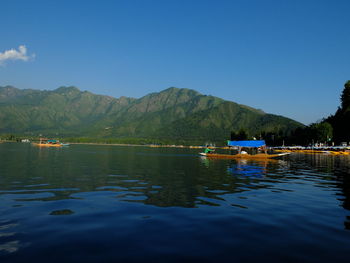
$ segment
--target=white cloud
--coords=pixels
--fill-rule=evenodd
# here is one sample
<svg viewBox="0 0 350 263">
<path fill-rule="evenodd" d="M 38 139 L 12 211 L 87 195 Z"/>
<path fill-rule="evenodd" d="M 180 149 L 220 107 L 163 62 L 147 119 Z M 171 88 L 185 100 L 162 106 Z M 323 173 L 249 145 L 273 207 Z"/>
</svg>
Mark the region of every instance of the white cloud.
<svg viewBox="0 0 350 263">
<path fill-rule="evenodd" d="M 13 49 L 7 50 L 2 53 L 0 53 L 0 65 L 3 65 L 6 61 L 13 60 L 18 60 L 27 61 L 35 57 L 35 54 L 29 55 L 27 55 L 27 49 L 25 45 L 20 45 L 18 49 L 19 50 Z"/>
</svg>

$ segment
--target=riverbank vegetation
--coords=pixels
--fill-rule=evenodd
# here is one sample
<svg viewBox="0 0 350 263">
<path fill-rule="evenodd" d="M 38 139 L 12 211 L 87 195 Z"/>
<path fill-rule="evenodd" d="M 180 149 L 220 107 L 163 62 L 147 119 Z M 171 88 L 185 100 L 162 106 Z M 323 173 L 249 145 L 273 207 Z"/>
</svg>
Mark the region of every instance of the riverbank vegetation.
<svg viewBox="0 0 350 263">
<path fill-rule="evenodd" d="M 305 146 L 317 144 L 330 145 L 339 145 L 343 143 L 350 144 L 350 80 L 345 83 L 344 88 L 340 97 L 340 105 L 335 114 L 324 118 L 324 119 L 317 123 L 313 123 L 307 126 L 297 128 L 288 136 L 281 136 L 278 133 L 268 134 L 265 138 L 269 145 L 301 145 Z"/>
<path fill-rule="evenodd" d="M 247 130 L 243 129 L 231 132 L 231 140 L 260 139 L 264 139 L 268 145 L 272 146 L 291 145 L 300 145 L 305 146 L 317 144 L 330 145 L 338 145 L 344 143 L 350 143 L 350 81 L 347 81 L 344 86 L 340 99 L 341 104 L 335 114 L 325 118 L 319 122 L 310 124 L 310 125 L 303 127 L 299 127 L 287 134 L 282 131 L 249 133 Z"/>
<path fill-rule="evenodd" d="M 347 81 L 344 86 L 344 88 L 340 97 L 340 105 L 338 109 L 335 114 L 325 118 L 318 123 L 314 123 L 306 127 L 302 128 L 297 128 L 293 133 L 290 139 L 291 143 L 295 144 L 304 145 L 318 143 L 329 144 L 333 144 L 338 145 L 342 143 L 350 143 L 350 81 Z"/>
</svg>

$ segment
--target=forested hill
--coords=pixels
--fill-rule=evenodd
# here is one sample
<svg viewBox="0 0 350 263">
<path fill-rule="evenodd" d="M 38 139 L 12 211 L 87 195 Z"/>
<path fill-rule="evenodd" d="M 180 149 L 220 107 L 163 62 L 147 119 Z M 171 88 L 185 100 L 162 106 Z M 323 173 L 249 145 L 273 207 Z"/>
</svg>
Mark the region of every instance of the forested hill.
<svg viewBox="0 0 350 263">
<path fill-rule="evenodd" d="M 333 134 L 331 135 L 336 143 L 346 142 L 350 142 L 350 80 L 345 83 L 345 84 L 340 98 L 341 102 L 340 106 L 334 115 L 330 116 L 323 121 L 331 124 L 333 130 Z"/>
<path fill-rule="evenodd" d="M 21 90 L 10 86 L 0 87 L 0 133 L 6 133 L 54 136 L 69 136 L 100 137 L 111 138 L 116 137 L 161 138 L 189 140 L 195 138 L 213 140 L 224 140 L 229 138 L 230 132 L 243 129 L 252 136 L 264 132 L 271 132 L 283 134 L 287 134 L 292 130 L 303 125 L 293 120 L 281 116 L 264 113 L 263 111 L 211 96 L 203 95 L 193 90 L 186 89 L 170 88 L 157 93 L 152 93 L 138 99 L 125 97 L 115 98 L 108 96 L 96 95 L 86 91 L 81 91 L 75 87 L 61 87 L 52 91 L 45 91 L 25 89 Z"/>
<path fill-rule="evenodd" d="M 340 101 L 341 103 L 334 115 L 331 115 L 319 122 L 310 124 L 310 125 L 296 129 L 290 136 L 285 138 L 281 138 L 290 145 L 300 145 L 307 146 L 317 144 L 334 145 L 339 145 L 345 143 L 350 145 L 350 80 L 345 83 L 344 88 L 340 97 Z"/>
</svg>

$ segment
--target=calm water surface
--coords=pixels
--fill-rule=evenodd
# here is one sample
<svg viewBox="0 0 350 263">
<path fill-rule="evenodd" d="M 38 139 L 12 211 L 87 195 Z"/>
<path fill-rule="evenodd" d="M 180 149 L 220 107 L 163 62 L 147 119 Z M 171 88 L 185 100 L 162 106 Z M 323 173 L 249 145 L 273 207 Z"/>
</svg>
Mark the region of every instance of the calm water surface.
<svg viewBox="0 0 350 263">
<path fill-rule="evenodd" d="M 207 160 L 197 156 L 198 150 L 86 145 L 74 145 L 63 148 L 38 148 L 29 144 L 1 143 L 0 148 L 0 262 L 251 262 L 350 262 L 350 157 L 344 156 L 309 155 L 295 154 L 278 161 L 262 161 Z"/>
</svg>

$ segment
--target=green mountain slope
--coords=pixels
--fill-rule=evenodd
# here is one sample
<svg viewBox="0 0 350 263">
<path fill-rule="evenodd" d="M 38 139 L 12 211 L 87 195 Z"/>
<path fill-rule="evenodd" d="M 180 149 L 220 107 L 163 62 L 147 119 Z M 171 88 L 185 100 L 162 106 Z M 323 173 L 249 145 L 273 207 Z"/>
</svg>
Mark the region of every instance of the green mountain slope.
<svg viewBox="0 0 350 263">
<path fill-rule="evenodd" d="M 23 133 L 27 132 L 40 133 L 46 133 L 79 134 L 80 131 L 87 129 L 97 121 L 121 109 L 131 103 L 134 99 L 124 97 L 117 99 L 107 96 L 96 95 L 88 92 L 82 92 L 74 87 L 62 87 L 52 91 L 22 90 L 7 86 L 8 87 L 0 87 L 0 132 L 4 132 Z"/>
<path fill-rule="evenodd" d="M 223 140 L 227 139 L 231 131 L 236 131 L 243 128 L 252 135 L 261 132 L 277 131 L 287 133 L 294 129 L 303 125 L 290 119 L 275 115 L 265 113 L 259 110 L 215 97 L 203 95 L 193 90 L 186 89 L 170 88 L 157 93 L 151 93 L 139 99 L 121 97 L 117 99 L 107 96 L 97 95 L 71 87 L 62 87 L 52 91 L 20 90 L 10 86 L 0 87 L 0 133 L 24 133 L 36 135 L 41 134 L 48 136 L 56 135 L 65 136 L 110 137 L 133 137 L 178 139 L 189 140 L 196 138 L 204 139 Z"/>
<path fill-rule="evenodd" d="M 120 117 L 114 119 L 116 125 L 114 125 L 110 132 L 112 136 L 124 136 L 127 134 L 131 136 L 144 137 L 157 137 L 157 131 L 160 129 L 169 125 L 173 122 L 191 115 L 192 114 L 201 111 L 213 108 L 223 102 L 221 99 L 210 96 L 204 96 L 192 90 L 184 89 L 170 88 L 159 93 L 154 93 L 141 98 L 133 103 L 123 111 Z"/>
<path fill-rule="evenodd" d="M 279 132 L 287 134 L 297 127 L 302 125 L 290 119 L 280 116 L 265 113 L 247 108 L 235 103 L 226 101 L 213 108 L 195 113 L 185 118 L 172 122 L 170 126 L 164 127 L 158 132 L 159 136 L 171 136 L 175 138 L 185 138 L 194 139 L 199 138 L 203 139 L 220 140 L 220 138 L 227 138 L 231 131 L 237 131 L 243 129 L 247 131 L 252 136 L 257 136 L 263 132 Z"/>
</svg>

